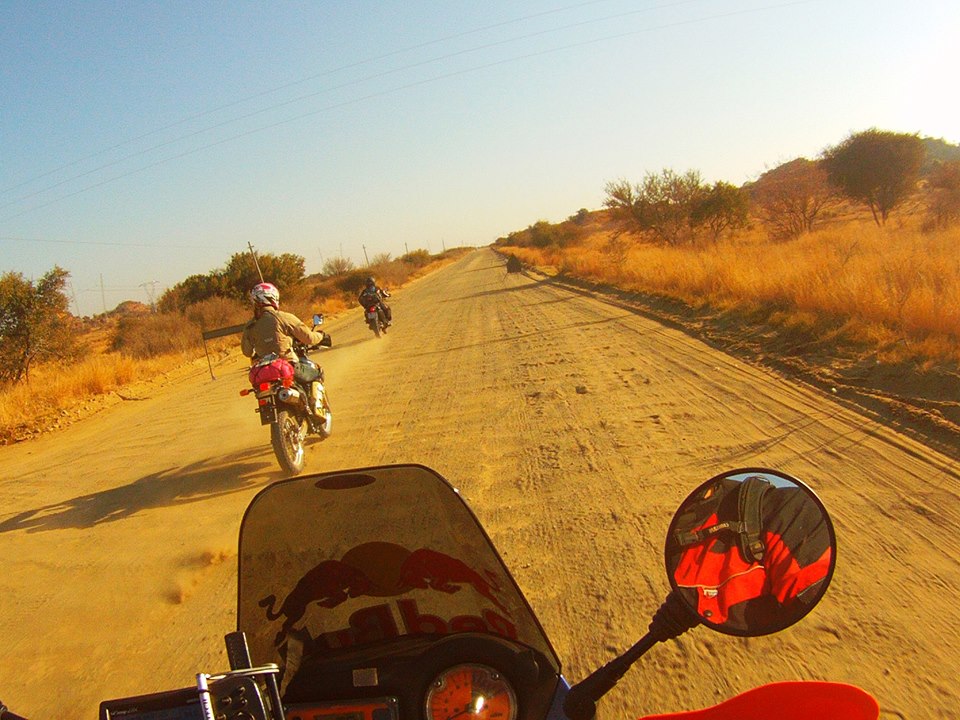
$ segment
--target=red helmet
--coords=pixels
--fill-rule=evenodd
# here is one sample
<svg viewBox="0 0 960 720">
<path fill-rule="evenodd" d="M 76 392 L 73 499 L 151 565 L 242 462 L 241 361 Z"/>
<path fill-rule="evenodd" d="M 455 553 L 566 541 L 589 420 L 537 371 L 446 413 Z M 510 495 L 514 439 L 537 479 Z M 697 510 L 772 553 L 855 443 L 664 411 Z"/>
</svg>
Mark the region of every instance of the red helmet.
<svg viewBox="0 0 960 720">
<path fill-rule="evenodd" d="M 273 284 L 264 282 L 254 286 L 250 292 L 250 297 L 253 303 L 257 306 L 265 306 L 269 305 L 278 310 L 279 304 L 279 291 Z"/>
</svg>

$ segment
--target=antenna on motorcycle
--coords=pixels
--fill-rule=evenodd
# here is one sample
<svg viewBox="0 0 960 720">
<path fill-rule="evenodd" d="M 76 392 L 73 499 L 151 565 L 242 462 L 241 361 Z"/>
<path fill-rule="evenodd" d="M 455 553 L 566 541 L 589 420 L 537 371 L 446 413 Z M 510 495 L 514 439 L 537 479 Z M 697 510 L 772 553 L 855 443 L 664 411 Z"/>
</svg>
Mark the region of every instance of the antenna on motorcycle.
<svg viewBox="0 0 960 720">
<path fill-rule="evenodd" d="M 590 720 L 595 716 L 596 702 L 619 681 L 628 669 L 656 643 L 674 638 L 700 624 L 726 634 L 751 637 L 777 632 L 799 621 L 822 599 L 835 570 L 837 545 L 834 528 L 824 505 L 808 486 L 785 473 L 764 468 L 742 468 L 717 475 L 696 488 L 678 508 L 667 533 L 664 556 L 671 591 L 652 620 L 647 633 L 638 643 L 570 689 L 562 706 L 569 720 Z"/>
</svg>

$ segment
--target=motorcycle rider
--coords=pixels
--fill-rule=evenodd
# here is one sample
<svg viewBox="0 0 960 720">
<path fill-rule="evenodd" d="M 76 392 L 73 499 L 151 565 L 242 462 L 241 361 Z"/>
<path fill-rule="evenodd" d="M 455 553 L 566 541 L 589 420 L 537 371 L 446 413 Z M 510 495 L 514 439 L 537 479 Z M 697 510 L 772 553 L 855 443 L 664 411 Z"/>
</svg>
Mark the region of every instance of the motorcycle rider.
<svg viewBox="0 0 960 720">
<path fill-rule="evenodd" d="M 316 406 L 320 387 L 314 382 L 322 379 L 322 371 L 314 366 L 300 362 L 292 346 L 294 338 L 306 346 L 317 345 L 323 340 L 325 333 L 319 330 L 312 330 L 294 314 L 279 310 L 279 290 L 271 283 L 263 282 L 254 286 L 249 294 L 254 307 L 254 316 L 244 328 L 241 341 L 242 352 L 254 362 L 268 355 L 273 354 L 290 362 L 294 369 L 294 379 L 311 390 L 310 410 L 318 417 L 323 417 L 323 409 Z"/>
<path fill-rule="evenodd" d="M 776 487 L 758 474 L 741 481 L 725 478 L 708 486 L 687 506 L 675 525 L 670 556 L 677 588 L 699 615 L 710 622 L 741 631 L 771 631 L 782 628 L 801 616 L 816 602 L 831 565 L 832 547 L 830 532 L 821 510 L 801 487 Z"/>
<path fill-rule="evenodd" d="M 388 326 L 392 325 L 392 309 L 382 300 L 391 296 L 388 292 L 378 287 L 374 277 L 371 276 L 366 279 L 365 286 L 358 296 L 358 302 L 364 309 L 376 303 L 385 318 Z"/>
</svg>

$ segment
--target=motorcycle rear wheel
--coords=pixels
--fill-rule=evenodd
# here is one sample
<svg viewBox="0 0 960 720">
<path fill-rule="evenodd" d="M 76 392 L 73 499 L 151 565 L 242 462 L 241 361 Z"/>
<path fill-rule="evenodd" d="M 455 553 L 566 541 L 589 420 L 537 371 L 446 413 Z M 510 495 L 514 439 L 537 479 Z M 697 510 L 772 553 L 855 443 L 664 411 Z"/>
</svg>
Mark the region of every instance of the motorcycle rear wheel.
<svg viewBox="0 0 960 720">
<path fill-rule="evenodd" d="M 305 465 L 304 448 L 304 438 L 306 434 L 306 423 L 288 410 L 280 409 L 277 413 L 277 421 L 271 425 L 271 443 L 278 461 L 282 469 L 291 475 L 296 475 L 303 471 Z"/>
</svg>

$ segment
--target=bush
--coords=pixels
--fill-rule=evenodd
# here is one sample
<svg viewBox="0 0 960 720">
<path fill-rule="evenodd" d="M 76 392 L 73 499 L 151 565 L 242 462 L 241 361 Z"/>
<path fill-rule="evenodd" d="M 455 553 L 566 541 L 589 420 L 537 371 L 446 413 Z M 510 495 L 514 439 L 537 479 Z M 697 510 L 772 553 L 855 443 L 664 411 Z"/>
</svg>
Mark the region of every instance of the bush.
<svg viewBox="0 0 960 720">
<path fill-rule="evenodd" d="M 399 261 L 405 264 L 418 268 L 426 266 L 432 261 L 432 257 L 428 251 L 424 249 L 418 249 L 407 253 L 399 258 Z"/>
<path fill-rule="evenodd" d="M 184 314 L 186 319 L 197 327 L 201 332 L 239 324 L 250 318 L 249 306 L 234 299 L 215 297 L 190 306 Z"/>
<path fill-rule="evenodd" d="M 185 316 L 179 313 L 160 313 L 146 316 L 125 316 L 120 318 L 112 349 L 130 357 L 143 359 L 165 354 L 179 353 L 202 346 L 201 330 L 188 321 Z"/>
</svg>

